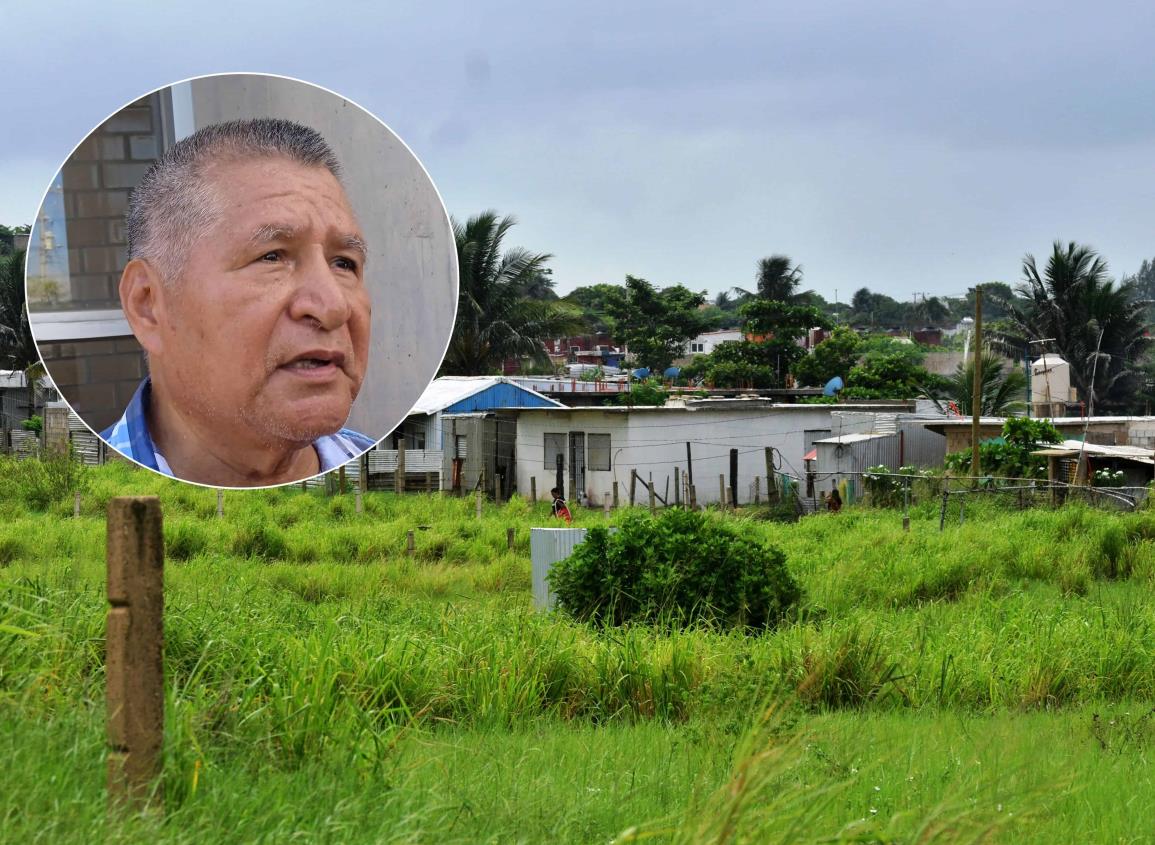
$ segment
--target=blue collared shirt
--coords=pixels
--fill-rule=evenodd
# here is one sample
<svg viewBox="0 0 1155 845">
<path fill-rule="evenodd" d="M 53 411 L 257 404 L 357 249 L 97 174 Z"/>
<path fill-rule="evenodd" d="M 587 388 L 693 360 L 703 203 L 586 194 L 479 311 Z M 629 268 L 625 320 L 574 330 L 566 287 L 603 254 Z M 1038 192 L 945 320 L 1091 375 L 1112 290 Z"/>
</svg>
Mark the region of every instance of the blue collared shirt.
<svg viewBox="0 0 1155 845">
<path fill-rule="evenodd" d="M 146 377 L 137 389 L 123 415 L 115 424 L 102 432 L 100 436 L 113 448 L 125 456 L 146 467 L 169 476 L 174 475 L 166 460 L 157 450 L 147 428 L 146 413 L 151 397 L 151 380 Z M 320 463 L 320 472 L 327 472 L 347 463 L 374 445 L 376 441 L 358 432 L 342 428 L 338 432 L 318 438 L 312 445 L 318 455 Z"/>
</svg>

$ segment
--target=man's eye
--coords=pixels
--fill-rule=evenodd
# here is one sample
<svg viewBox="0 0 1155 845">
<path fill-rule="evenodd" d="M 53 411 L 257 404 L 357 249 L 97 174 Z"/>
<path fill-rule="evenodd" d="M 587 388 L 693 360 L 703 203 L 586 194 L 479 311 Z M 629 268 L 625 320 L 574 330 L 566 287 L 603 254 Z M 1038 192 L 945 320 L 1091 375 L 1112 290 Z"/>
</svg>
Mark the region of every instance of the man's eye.
<svg viewBox="0 0 1155 845">
<path fill-rule="evenodd" d="M 259 260 L 263 262 L 276 262 L 281 260 L 281 254 L 277 251 L 271 251 L 262 255 Z"/>
<path fill-rule="evenodd" d="M 358 265 L 355 260 L 345 257 L 339 257 L 335 259 L 335 264 L 341 269 L 347 270 L 351 272 L 356 272 Z"/>
</svg>

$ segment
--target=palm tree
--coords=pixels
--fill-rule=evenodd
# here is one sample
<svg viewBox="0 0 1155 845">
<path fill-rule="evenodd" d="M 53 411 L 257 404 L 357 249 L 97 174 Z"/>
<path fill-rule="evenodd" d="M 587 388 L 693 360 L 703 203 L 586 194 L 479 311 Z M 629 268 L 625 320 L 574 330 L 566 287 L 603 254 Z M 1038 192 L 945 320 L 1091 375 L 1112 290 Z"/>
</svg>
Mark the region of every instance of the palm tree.
<svg viewBox="0 0 1155 845">
<path fill-rule="evenodd" d="M 1004 373 L 1005 359 L 994 351 L 984 350 L 982 354 L 980 415 L 995 416 L 1007 416 L 1025 407 L 1026 375 L 1014 365 Z M 959 364 L 954 374 L 947 378 L 942 397 L 954 402 L 960 414 L 966 416 L 973 413 L 974 358 L 969 356 L 966 361 Z M 936 399 L 936 403 L 941 407 L 942 403 Z"/>
<path fill-rule="evenodd" d="M 756 276 L 756 291 L 752 292 L 738 287 L 733 289 L 740 297 L 743 303 L 755 298 L 770 301 L 791 302 L 795 299 L 797 289 L 801 282 L 803 273 L 801 265 L 792 265 L 789 256 L 775 254 L 758 260 Z"/>
<path fill-rule="evenodd" d="M 1116 283 L 1107 276 L 1107 263 L 1090 248 L 1071 241 L 1066 247 L 1055 241 L 1044 271 L 1040 272 L 1033 256 L 1028 254 L 1023 261 L 1024 280 L 1016 290 L 1026 301 L 1007 303 L 1012 330 L 999 338 L 1003 347 L 1024 349 L 1031 340 L 1054 339 L 1047 345 L 1069 363 L 1072 382 L 1083 398 L 1098 408 L 1122 409 L 1133 402 L 1141 378 L 1141 360 L 1149 345 L 1143 315 L 1147 302 L 1136 298 L 1133 282 Z"/>
<path fill-rule="evenodd" d="M 481 375 L 500 372 L 504 360 L 517 357 L 531 357 L 540 363 L 548 360 L 543 340 L 580 330 L 580 315 L 567 305 L 541 298 L 543 281 L 548 279 L 546 264 L 553 256 L 545 253 L 532 253 L 520 248 L 501 249 L 503 240 L 516 221 L 513 216 L 500 217 L 490 209 L 471 218 L 464 224 L 453 220 L 460 274 L 459 305 L 453 334 L 440 371 L 442 375 Z"/>
</svg>

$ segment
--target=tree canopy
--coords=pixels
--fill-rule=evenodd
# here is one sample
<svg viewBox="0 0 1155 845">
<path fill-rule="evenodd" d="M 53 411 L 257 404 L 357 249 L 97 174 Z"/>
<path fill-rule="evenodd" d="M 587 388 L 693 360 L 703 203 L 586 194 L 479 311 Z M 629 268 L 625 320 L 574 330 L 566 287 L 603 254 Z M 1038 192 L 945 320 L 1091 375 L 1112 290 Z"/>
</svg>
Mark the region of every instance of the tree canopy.
<svg viewBox="0 0 1155 845">
<path fill-rule="evenodd" d="M 605 302 L 606 311 L 616 326 L 615 339 L 627 345 L 636 364 L 660 373 L 670 366 L 673 360 L 683 354 L 686 342 L 706 329 L 709 323 L 698 309 L 706 300 L 705 293 L 695 293 L 680 285 L 658 289 L 645 279 L 627 275 L 624 286 L 614 288 L 608 292 Z"/>
<path fill-rule="evenodd" d="M 454 330 L 441 370 L 442 375 L 481 375 L 499 372 L 505 359 L 525 356 L 541 361 L 547 358 L 543 340 L 581 329 L 580 314 L 576 309 L 546 298 L 545 290 L 552 292 L 552 279 L 545 264 L 553 257 L 546 253 L 533 253 L 518 247 L 503 250 L 503 240 L 516 222 L 513 216 L 500 217 L 492 209 L 472 217 L 464 224 L 453 221 L 460 272 L 460 294 Z"/>
<path fill-rule="evenodd" d="M 1029 341 L 1048 339 L 1047 351 L 1057 352 L 1070 366 L 1071 378 L 1081 397 L 1100 410 L 1124 410 L 1132 405 L 1142 380 L 1141 361 L 1150 344 L 1143 318 L 1144 304 L 1137 296 L 1134 281 L 1117 284 L 1108 277 L 1107 262 L 1089 247 L 1072 242 L 1064 245 L 1056 240 L 1044 269 L 1040 271 L 1033 255 L 1028 254 L 1023 261 L 1024 280 L 1016 289 L 1023 299 L 1009 306 L 1010 331 L 1000 339 L 1003 345 L 1026 351 Z"/>
</svg>

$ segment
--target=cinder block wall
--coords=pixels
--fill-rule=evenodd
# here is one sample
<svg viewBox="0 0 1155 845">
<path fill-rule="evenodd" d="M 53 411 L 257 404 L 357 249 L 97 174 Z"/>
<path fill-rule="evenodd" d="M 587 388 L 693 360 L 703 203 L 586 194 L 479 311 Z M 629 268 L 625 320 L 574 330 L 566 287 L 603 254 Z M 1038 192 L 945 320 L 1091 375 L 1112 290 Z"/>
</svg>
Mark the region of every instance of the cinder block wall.
<svg viewBox="0 0 1155 845">
<path fill-rule="evenodd" d="M 65 165 L 62 174 L 69 265 L 70 299 L 62 307 L 74 310 L 119 309 L 118 282 L 127 257 L 124 217 L 131 191 L 159 155 L 163 136 L 162 115 L 158 95 L 151 95 L 128 106 L 110 118 L 82 143 Z M 146 370 L 143 352 L 133 336 L 86 338 L 39 344 L 50 373 L 63 396 L 89 425 L 99 430 L 112 424 L 120 416 Z"/>
</svg>

